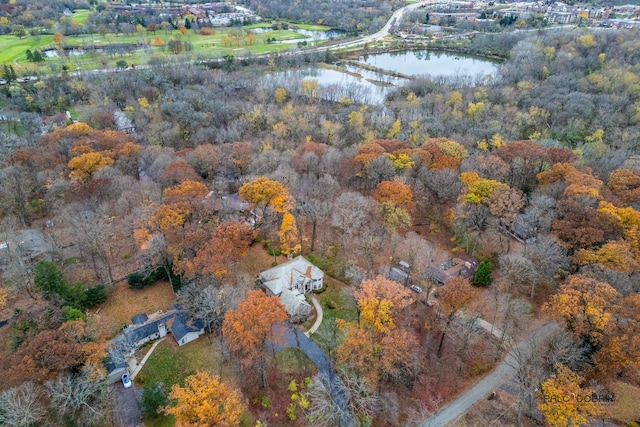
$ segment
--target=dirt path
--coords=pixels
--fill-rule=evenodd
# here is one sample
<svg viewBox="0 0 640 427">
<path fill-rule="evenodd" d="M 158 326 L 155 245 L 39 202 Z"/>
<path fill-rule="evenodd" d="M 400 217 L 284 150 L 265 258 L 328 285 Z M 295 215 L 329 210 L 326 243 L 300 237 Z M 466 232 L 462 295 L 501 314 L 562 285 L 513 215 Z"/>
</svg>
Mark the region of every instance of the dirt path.
<svg viewBox="0 0 640 427">
<path fill-rule="evenodd" d="M 555 322 L 547 322 L 531 333 L 529 337 L 517 343 L 504 359 L 493 371 L 456 399 L 419 424 L 420 427 L 442 427 L 450 425 L 463 415 L 475 404 L 482 399 L 486 398 L 492 391 L 513 379 L 519 366 L 519 360 L 525 359 L 531 356 L 533 349 L 530 343 L 534 342 L 534 346 L 539 344 L 559 328 Z"/>
</svg>

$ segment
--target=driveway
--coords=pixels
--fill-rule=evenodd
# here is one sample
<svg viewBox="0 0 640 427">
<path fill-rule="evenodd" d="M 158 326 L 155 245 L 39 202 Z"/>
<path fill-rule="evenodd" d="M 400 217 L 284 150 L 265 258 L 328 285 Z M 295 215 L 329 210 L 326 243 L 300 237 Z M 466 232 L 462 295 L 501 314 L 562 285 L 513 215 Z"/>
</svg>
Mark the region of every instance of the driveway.
<svg viewBox="0 0 640 427">
<path fill-rule="evenodd" d="M 558 330 L 558 325 L 554 322 L 547 322 L 530 334 L 528 338 L 521 341 L 510 351 L 502 362 L 489 374 L 477 382 L 472 388 L 468 390 L 456 399 L 419 424 L 420 427 L 443 427 L 449 425 L 465 414 L 469 409 L 479 401 L 487 397 L 492 391 L 513 380 L 519 367 L 519 360 L 526 359 L 531 356 L 533 350 L 531 343 L 533 342 L 535 346 L 547 339 L 552 333 Z M 519 352 L 520 358 L 516 356 Z"/>
<path fill-rule="evenodd" d="M 112 392 L 112 396 L 114 412 L 114 420 L 116 426 L 125 427 L 135 427 L 142 426 L 140 404 L 142 397 L 142 389 L 140 388 L 133 387 L 125 389 L 121 381 L 119 381 L 113 385 Z"/>
<path fill-rule="evenodd" d="M 275 351 L 286 348 L 299 348 L 316 366 L 320 374 L 328 378 L 331 386 L 331 393 L 333 400 L 340 410 L 343 415 L 341 418 L 339 427 L 351 427 L 355 424 L 349 415 L 348 409 L 349 405 L 348 399 L 344 392 L 344 388 L 341 380 L 321 349 L 302 332 L 289 324 L 280 324 L 274 326 L 274 335 L 281 337 L 280 342 L 271 345 L 271 350 Z"/>
</svg>

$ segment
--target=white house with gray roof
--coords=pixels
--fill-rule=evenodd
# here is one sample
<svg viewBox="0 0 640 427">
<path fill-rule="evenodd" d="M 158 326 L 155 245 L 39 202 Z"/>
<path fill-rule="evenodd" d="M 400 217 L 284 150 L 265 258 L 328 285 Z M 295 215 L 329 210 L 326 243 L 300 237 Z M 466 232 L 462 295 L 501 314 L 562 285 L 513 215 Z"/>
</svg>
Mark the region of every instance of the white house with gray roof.
<svg viewBox="0 0 640 427">
<path fill-rule="evenodd" d="M 259 280 L 262 285 L 270 295 L 278 296 L 293 321 L 300 321 L 306 319 L 310 314 L 312 310 L 311 306 L 306 300 L 305 295 L 315 290 L 321 289 L 323 285 L 324 272 L 301 255 L 284 263 L 267 270 L 261 272 L 258 276 Z"/>
</svg>

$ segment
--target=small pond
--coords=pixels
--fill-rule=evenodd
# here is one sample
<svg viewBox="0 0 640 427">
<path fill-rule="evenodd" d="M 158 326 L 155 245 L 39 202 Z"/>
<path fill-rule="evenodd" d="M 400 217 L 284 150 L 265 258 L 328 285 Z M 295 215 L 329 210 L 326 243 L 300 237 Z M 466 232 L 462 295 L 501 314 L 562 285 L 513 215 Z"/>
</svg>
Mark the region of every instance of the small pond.
<svg viewBox="0 0 640 427">
<path fill-rule="evenodd" d="M 292 28 L 288 28 L 287 31 L 292 31 L 305 36 L 305 38 L 292 39 L 286 40 L 278 40 L 277 43 L 296 43 L 304 41 L 314 41 L 327 40 L 344 36 L 346 33 L 341 30 L 337 30 L 333 29 L 325 31 L 306 30 L 302 29 Z M 257 34 L 261 34 L 266 33 L 273 31 L 273 29 L 268 27 L 261 28 L 256 28 L 249 30 Z"/>
</svg>

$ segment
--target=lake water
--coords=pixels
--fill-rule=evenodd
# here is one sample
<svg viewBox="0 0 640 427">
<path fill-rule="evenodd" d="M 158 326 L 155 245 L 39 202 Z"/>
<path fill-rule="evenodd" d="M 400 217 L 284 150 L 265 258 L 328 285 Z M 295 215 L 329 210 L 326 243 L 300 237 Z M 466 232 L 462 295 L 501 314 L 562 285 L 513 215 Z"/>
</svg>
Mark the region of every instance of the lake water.
<svg viewBox="0 0 640 427">
<path fill-rule="evenodd" d="M 278 40 L 277 43 L 296 43 L 304 41 L 310 42 L 311 41 L 315 41 L 326 40 L 340 37 L 346 34 L 344 31 L 331 29 L 333 30 L 323 31 L 308 30 L 293 28 L 289 28 L 288 31 L 293 31 L 297 33 L 305 36 L 305 38 L 285 40 Z M 257 34 L 267 33 L 273 31 L 271 27 L 265 27 L 261 28 L 255 28 L 250 30 Z"/>
<path fill-rule="evenodd" d="M 416 76 L 423 75 L 445 77 L 467 76 L 475 80 L 477 78 L 484 79 L 488 76 L 495 78 L 498 73 L 499 61 L 491 60 L 484 58 L 454 54 L 446 52 L 424 50 L 365 55 L 359 57 L 359 62 L 382 69 L 396 72 L 407 75 Z"/>
<path fill-rule="evenodd" d="M 376 54 L 360 57 L 360 62 L 382 69 L 413 76 L 429 75 L 427 76 L 461 79 L 467 84 L 489 83 L 498 76 L 499 62 L 476 57 L 458 55 L 444 52 L 424 51 L 408 51 L 400 53 L 384 54 Z M 313 68 L 302 70 L 292 70 L 271 75 L 275 78 L 279 79 L 284 88 L 287 84 L 291 84 L 290 89 L 295 91 L 303 80 L 313 79 L 318 81 L 319 96 L 324 99 L 336 101 L 343 95 L 358 103 L 383 104 L 386 95 L 397 87 L 404 84 L 409 80 L 361 68 L 356 65 L 348 65 L 344 67 L 348 72 L 343 72 L 331 69 Z"/>
</svg>

